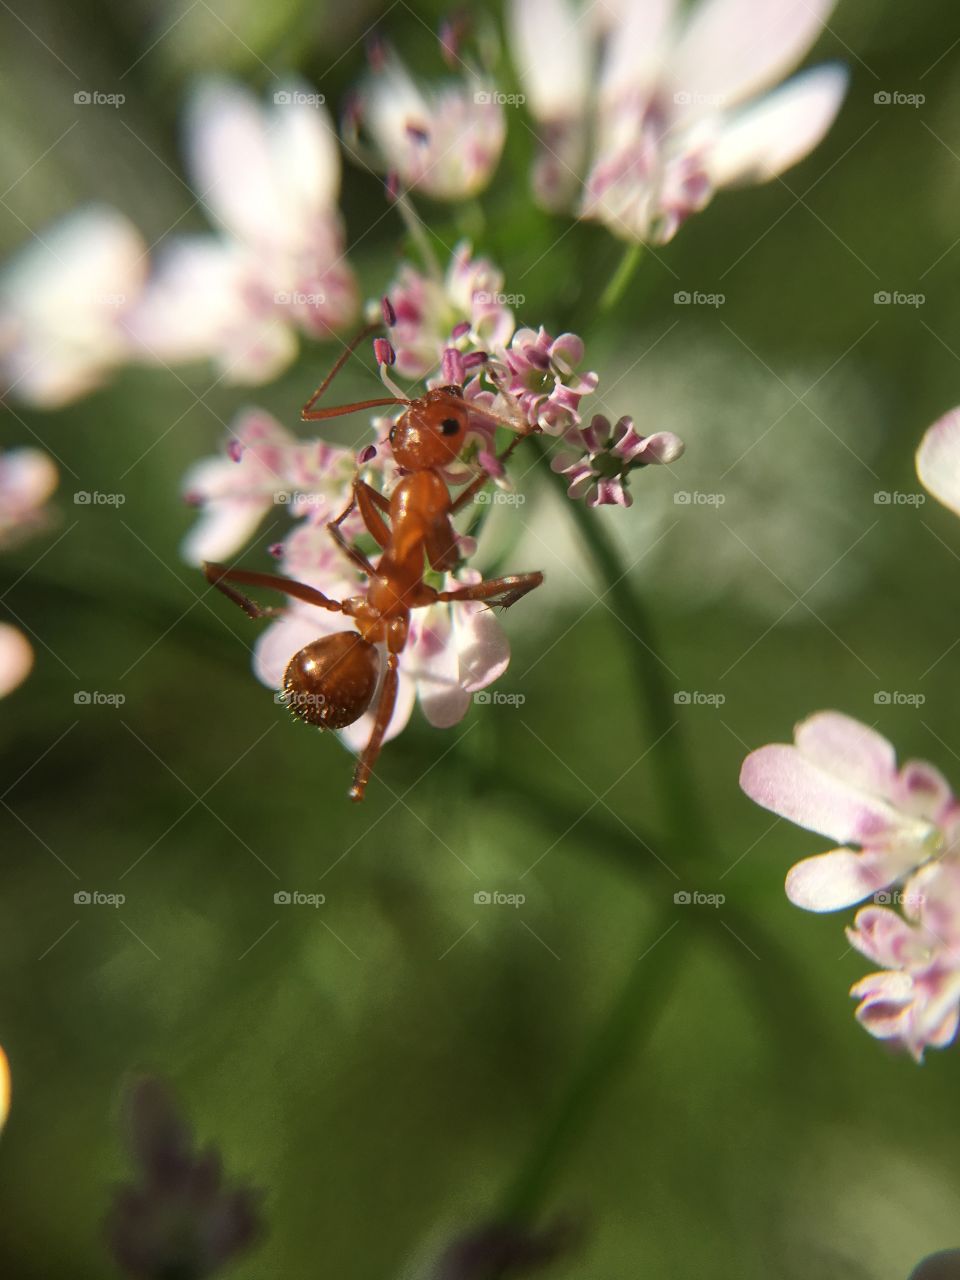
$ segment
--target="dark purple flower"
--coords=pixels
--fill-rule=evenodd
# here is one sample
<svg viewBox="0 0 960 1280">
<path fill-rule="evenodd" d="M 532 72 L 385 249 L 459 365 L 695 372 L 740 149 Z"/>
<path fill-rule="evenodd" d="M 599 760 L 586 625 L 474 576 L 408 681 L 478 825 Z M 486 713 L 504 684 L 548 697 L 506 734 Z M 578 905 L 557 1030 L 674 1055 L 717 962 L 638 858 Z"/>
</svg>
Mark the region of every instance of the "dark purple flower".
<svg viewBox="0 0 960 1280">
<path fill-rule="evenodd" d="M 261 1234 L 260 1193 L 246 1186 L 225 1187 L 220 1155 L 213 1147 L 198 1151 L 192 1133 L 167 1085 L 154 1078 L 142 1078 L 128 1089 L 123 1100 L 123 1122 L 127 1147 L 135 1169 L 133 1180 L 118 1187 L 104 1225 L 109 1245 L 121 1270 L 137 1280 L 198 1280 L 211 1275 L 252 1245 Z"/>
</svg>

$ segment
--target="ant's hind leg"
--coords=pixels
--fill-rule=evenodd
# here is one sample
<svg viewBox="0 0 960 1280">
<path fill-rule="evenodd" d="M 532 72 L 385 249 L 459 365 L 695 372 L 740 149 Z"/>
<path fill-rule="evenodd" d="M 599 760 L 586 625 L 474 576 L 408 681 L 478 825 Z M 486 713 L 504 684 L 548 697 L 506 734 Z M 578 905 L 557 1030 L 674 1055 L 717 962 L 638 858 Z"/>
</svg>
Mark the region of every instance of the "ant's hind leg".
<svg viewBox="0 0 960 1280">
<path fill-rule="evenodd" d="M 226 584 L 230 582 L 276 590 L 312 605 L 332 611 L 343 612 L 343 606 L 341 602 L 330 599 L 312 587 L 281 576 L 229 567 L 211 562 L 204 562 L 202 568 L 207 581 L 215 587 L 253 619 L 274 617 L 283 612 L 283 608 L 265 607 Z"/>
<path fill-rule="evenodd" d="M 398 685 L 398 654 L 390 652 L 387 656 L 387 664 L 378 704 L 374 726 L 369 740 L 358 762 L 349 794 L 352 801 L 361 801 L 364 797 L 365 791 L 380 752 L 385 734 L 395 709 Z"/>
<path fill-rule="evenodd" d="M 510 607 L 531 591 L 542 584 L 544 576 L 542 572 L 537 571 L 528 573 L 506 576 L 480 582 L 474 585 L 437 593 L 437 600 L 443 602 L 456 602 L 477 601 L 486 603 L 492 607 Z"/>
</svg>

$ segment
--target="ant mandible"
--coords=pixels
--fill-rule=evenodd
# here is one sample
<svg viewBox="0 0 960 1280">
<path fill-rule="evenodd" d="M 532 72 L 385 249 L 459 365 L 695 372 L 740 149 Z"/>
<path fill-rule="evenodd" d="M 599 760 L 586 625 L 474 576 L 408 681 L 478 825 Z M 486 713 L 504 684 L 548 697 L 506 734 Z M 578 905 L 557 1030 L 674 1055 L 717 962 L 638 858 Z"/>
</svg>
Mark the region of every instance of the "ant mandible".
<svg viewBox="0 0 960 1280">
<path fill-rule="evenodd" d="M 324 420 L 381 406 L 406 405 L 406 410 L 389 431 L 389 443 L 402 476 L 388 499 L 356 475 L 349 506 L 326 526 L 339 548 L 367 577 L 366 593 L 338 601 L 290 578 L 206 562 L 203 567 L 206 579 L 254 619 L 276 615 L 227 584 L 232 583 L 274 589 L 300 601 L 353 618 L 356 628 L 321 637 L 299 650 L 287 665 L 283 680 L 284 699 L 299 719 L 322 729 L 341 729 L 353 723 L 370 708 L 379 684 L 380 692 L 371 735 L 358 761 L 349 794 L 354 801 L 362 801 L 394 710 L 397 695 L 399 658 L 408 640 L 411 610 L 436 604 L 474 601 L 507 608 L 543 582 L 542 571 L 505 576 L 442 592 L 425 583 L 425 559 L 434 571 L 452 570 L 460 559 L 452 517 L 470 503 L 490 477 L 481 472 L 454 499 L 440 470 L 454 462 L 463 448 L 472 414 L 517 426 L 465 400 L 461 386 L 437 387 L 414 399 L 394 396 L 317 409 L 315 405 L 359 343 L 380 327 L 371 324 L 351 341 L 300 413 L 304 421 Z M 345 538 L 340 526 L 355 507 L 381 552 L 375 563 Z M 496 461 L 502 465 L 533 428 L 520 431 Z M 377 645 L 386 646 L 385 671 Z"/>
</svg>

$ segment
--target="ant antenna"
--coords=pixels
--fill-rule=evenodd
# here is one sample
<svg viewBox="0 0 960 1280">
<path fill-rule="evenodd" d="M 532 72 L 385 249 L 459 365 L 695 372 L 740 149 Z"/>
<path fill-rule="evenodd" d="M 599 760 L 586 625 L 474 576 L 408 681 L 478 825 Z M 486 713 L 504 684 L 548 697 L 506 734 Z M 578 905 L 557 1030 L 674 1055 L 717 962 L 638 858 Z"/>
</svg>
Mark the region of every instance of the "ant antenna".
<svg viewBox="0 0 960 1280">
<path fill-rule="evenodd" d="M 346 346 L 323 381 L 311 396 L 301 411 L 301 419 L 305 421 L 325 420 L 360 410 L 394 404 L 409 404 L 410 400 L 394 397 L 387 399 L 375 399 L 322 409 L 315 409 L 316 402 L 329 387 L 333 380 L 359 345 L 382 328 L 382 322 L 377 321 L 363 327 Z"/>
</svg>

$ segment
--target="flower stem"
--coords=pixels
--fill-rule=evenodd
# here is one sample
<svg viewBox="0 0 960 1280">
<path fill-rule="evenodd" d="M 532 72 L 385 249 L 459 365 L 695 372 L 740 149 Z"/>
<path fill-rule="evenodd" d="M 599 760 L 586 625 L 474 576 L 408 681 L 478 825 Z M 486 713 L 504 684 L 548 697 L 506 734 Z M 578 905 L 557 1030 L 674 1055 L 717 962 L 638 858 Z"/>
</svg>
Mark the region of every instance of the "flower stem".
<svg viewBox="0 0 960 1280">
<path fill-rule="evenodd" d="M 635 241 L 627 245 L 616 269 L 610 279 L 598 303 L 598 312 L 603 314 L 613 309 L 619 301 L 631 279 L 643 255 L 643 244 Z"/>
<path fill-rule="evenodd" d="M 699 793 L 674 709 L 671 673 L 660 655 L 660 648 L 651 619 L 641 599 L 634 592 L 620 554 L 601 522 L 581 503 L 566 498 L 566 482 L 546 465 L 545 469 L 558 490 L 606 589 L 613 611 L 629 634 L 627 652 L 633 678 L 630 683 L 640 697 L 644 716 L 656 743 L 650 754 L 651 768 L 657 775 L 657 789 L 672 847 L 687 850 L 694 856 L 703 852 L 707 842 L 698 799 Z M 547 454 L 541 440 L 533 440 L 546 464 Z"/>
<path fill-rule="evenodd" d="M 671 984 L 678 971 L 674 925 L 660 912 L 646 935 L 644 950 L 631 964 L 624 982 L 595 1038 L 591 1041 L 567 1085 L 552 1115 L 548 1118 L 528 1158 L 504 1194 L 498 1207 L 497 1220 L 509 1222 L 527 1222 L 537 1213 L 556 1165 L 578 1141 L 593 1115 L 601 1097 L 635 1043 L 640 1026 L 651 1029 L 670 992 Z"/>
</svg>

